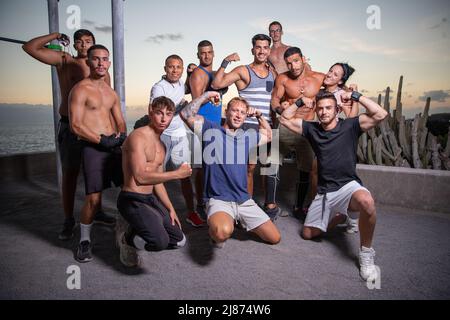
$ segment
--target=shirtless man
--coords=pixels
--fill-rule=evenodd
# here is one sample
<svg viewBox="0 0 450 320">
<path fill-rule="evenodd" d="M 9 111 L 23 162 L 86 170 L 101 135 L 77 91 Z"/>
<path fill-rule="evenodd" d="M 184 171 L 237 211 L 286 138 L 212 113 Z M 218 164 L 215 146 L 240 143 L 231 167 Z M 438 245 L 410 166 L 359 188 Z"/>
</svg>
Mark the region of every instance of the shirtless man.
<svg viewBox="0 0 450 320">
<path fill-rule="evenodd" d="M 275 118 L 273 113 L 270 107 L 271 95 L 275 79 L 277 75 L 276 71 L 271 68 L 267 61 L 270 51 L 271 38 L 263 34 L 257 34 L 252 39 L 252 52 L 254 59 L 251 64 L 238 66 L 228 73 L 225 73 L 225 69 L 231 61 L 240 61 L 240 56 L 236 53 L 231 54 L 224 59 L 220 67 L 212 84 L 212 88 L 217 89 L 235 84 L 238 90 L 239 96 L 246 99 L 252 108 L 259 109 L 267 122 L 272 125 Z M 278 165 L 274 164 L 275 168 L 275 173 L 271 172 L 265 179 L 265 211 L 274 222 L 282 211 L 276 203 L 276 187 L 278 179 Z M 255 161 L 248 164 L 247 180 L 248 178 L 248 189 L 250 196 L 253 196 L 253 177 L 256 165 Z M 258 130 L 259 125 L 257 120 L 252 117 L 247 117 L 244 123 L 245 129 L 253 128 L 254 130 Z"/>
<path fill-rule="evenodd" d="M 175 113 L 175 103 L 169 98 L 162 95 L 152 100 L 149 106 L 149 121 L 148 125 L 135 129 L 130 135 L 123 146 L 123 162 L 124 184 L 118 198 L 117 205 L 121 215 L 126 221 L 119 220 L 118 225 L 121 231 L 117 234 L 120 251 L 120 260 L 125 266 L 134 267 L 141 264 L 137 249 L 144 249 L 148 251 L 156 251 L 183 246 L 186 242 L 179 219 L 164 187 L 164 183 L 171 180 L 181 180 L 189 177 L 193 171 L 187 162 L 181 164 L 176 170 L 164 172 L 163 168 L 166 155 L 165 147 L 159 138 L 171 122 Z"/>
<path fill-rule="evenodd" d="M 291 47 L 285 51 L 284 58 L 289 70 L 289 71 L 279 75 L 276 80 L 274 89 L 272 93 L 271 108 L 280 115 L 285 108 L 294 103 L 296 103 L 300 106 L 296 112 L 294 117 L 306 120 L 313 120 L 315 115 L 315 108 L 314 99 L 321 87 L 325 76 L 324 74 L 308 70 L 305 66 L 305 60 L 300 49 L 296 47 Z M 297 167 L 300 172 L 299 184 L 297 190 L 297 198 L 294 210 L 294 215 L 298 215 L 296 211 L 304 207 L 303 203 L 310 201 L 315 193 L 315 186 L 312 186 L 309 199 L 304 200 L 308 188 L 310 172 L 314 171 L 313 166 L 314 153 L 308 141 L 303 136 L 295 135 L 284 127 L 280 125 L 279 129 L 280 141 L 280 162 L 284 154 L 288 153 L 291 149 L 296 149 L 297 161 Z"/>
<path fill-rule="evenodd" d="M 73 229 L 75 225 L 75 221 L 73 216 L 74 200 L 76 190 L 77 178 L 79 171 L 81 159 L 81 145 L 77 138 L 70 130 L 68 116 L 68 100 L 69 92 L 77 82 L 89 76 L 89 68 L 87 64 L 87 50 L 96 43 L 94 36 L 89 30 L 81 29 L 74 32 L 74 47 L 77 52 L 77 56 L 73 57 L 69 54 L 65 52 L 57 52 L 44 46 L 55 39 L 68 44 L 69 38 L 65 35 L 57 32 L 47 35 L 34 38 L 23 45 L 22 49 L 31 56 L 39 61 L 56 67 L 61 91 L 61 104 L 59 108 L 60 119 L 58 129 L 58 142 L 60 153 L 62 168 L 62 201 L 65 218 L 64 226 L 58 237 L 62 240 L 67 240 L 73 237 Z M 107 224 L 114 224 L 115 219 L 99 211 L 95 217 L 95 221 Z M 109 74 L 105 78 L 109 86 L 110 81 Z"/>
<path fill-rule="evenodd" d="M 290 46 L 282 43 L 282 39 L 283 32 L 281 23 L 277 21 L 272 21 L 269 26 L 269 34 L 273 42 L 268 60 L 274 67 L 278 74 L 280 74 L 288 71 L 288 68 L 284 59 L 284 53 Z"/>
<path fill-rule="evenodd" d="M 69 119 L 71 131 L 83 142 L 82 154 L 86 199 L 81 213 L 80 224 L 81 237 L 75 259 L 80 262 L 87 262 L 92 260 L 90 235 L 94 214 L 99 208 L 102 190 L 111 187 L 112 181 L 117 186 L 122 183 L 121 156 L 120 148 L 126 137 L 126 126 L 121 111 L 120 100 L 117 94 L 103 79 L 107 76 L 110 65 L 108 49 L 101 45 L 93 45 L 87 52 L 90 71 L 89 77 L 77 83 L 70 92 L 69 99 Z M 119 133 L 114 129 L 116 123 Z"/>
</svg>

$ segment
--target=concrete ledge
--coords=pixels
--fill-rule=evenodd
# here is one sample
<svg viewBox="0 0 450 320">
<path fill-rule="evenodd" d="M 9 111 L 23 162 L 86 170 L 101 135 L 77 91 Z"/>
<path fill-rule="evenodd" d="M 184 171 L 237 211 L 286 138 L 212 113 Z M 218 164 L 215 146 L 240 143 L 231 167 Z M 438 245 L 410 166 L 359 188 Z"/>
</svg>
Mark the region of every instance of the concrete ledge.
<svg viewBox="0 0 450 320">
<path fill-rule="evenodd" d="M 364 184 L 371 192 L 378 204 L 423 210 L 450 213 L 450 171 L 416 169 L 381 166 L 376 166 L 357 164 L 357 171 Z M 51 175 L 56 173 L 55 152 L 46 153 L 31 153 L 0 157 L 0 180 L 25 180 L 37 175 Z M 298 177 L 296 166 L 287 164 L 281 167 L 281 181 L 280 192 L 295 193 L 295 187 Z"/>
<path fill-rule="evenodd" d="M 450 213 L 450 171 L 420 169 L 380 166 L 376 166 L 357 164 L 357 172 L 364 184 L 370 191 L 373 195 L 377 203 L 402 207 L 441 212 Z"/>
<path fill-rule="evenodd" d="M 46 175 L 54 173 L 56 175 L 56 156 L 55 152 L 48 152 L 44 153 L 35 153 L 19 154 L 7 156 L 0 156 L 0 180 L 25 180 L 38 175 Z"/>
</svg>

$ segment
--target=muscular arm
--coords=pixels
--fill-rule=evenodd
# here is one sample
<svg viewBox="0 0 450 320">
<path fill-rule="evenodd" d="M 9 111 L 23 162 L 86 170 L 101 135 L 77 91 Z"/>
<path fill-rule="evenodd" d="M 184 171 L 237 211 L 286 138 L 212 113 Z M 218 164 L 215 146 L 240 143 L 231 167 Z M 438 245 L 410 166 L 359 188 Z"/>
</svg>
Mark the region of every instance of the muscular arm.
<svg viewBox="0 0 450 320">
<path fill-rule="evenodd" d="M 298 108 L 297 108 L 296 104 L 292 104 L 287 108 L 283 111 L 282 115 L 279 118 L 280 123 L 290 130 L 296 133 L 301 134 L 302 134 L 302 129 L 303 131 L 302 124 L 303 120 L 300 118 L 296 118 L 294 117 L 296 112 Z"/>
<path fill-rule="evenodd" d="M 139 133 L 135 132 L 135 134 L 131 135 L 127 140 L 126 150 L 131 172 L 137 185 L 157 185 L 172 180 L 180 179 L 181 177 L 178 170 L 167 172 L 163 172 L 156 169 L 152 170 L 147 170 L 152 164 L 147 162 L 147 158 L 143 146 L 143 141 L 147 138 Z M 147 151 L 149 157 L 153 158 L 155 155 L 155 148 L 154 141 Z"/>
<path fill-rule="evenodd" d="M 204 93 L 207 87 L 208 79 L 208 77 L 203 71 L 199 70 L 195 70 L 192 74 L 189 79 L 189 84 L 191 89 L 191 93 L 192 99 L 194 99 L 198 97 Z"/>
<path fill-rule="evenodd" d="M 114 92 L 115 96 L 116 97 L 115 102 L 111 110 L 112 118 L 113 116 L 114 123 L 112 123 L 113 128 L 117 127 L 118 132 L 122 133 L 126 133 L 127 132 L 126 125 L 121 109 L 120 103 L 120 99 L 117 94 L 118 93 Z"/>
<path fill-rule="evenodd" d="M 72 132 L 79 137 L 87 141 L 97 144 L 100 142 L 100 136 L 98 135 L 87 126 L 83 122 L 86 105 L 87 97 L 87 92 L 82 86 L 76 85 L 71 91 L 69 95 L 69 113 L 70 127 Z"/>
<path fill-rule="evenodd" d="M 29 41 L 22 46 L 23 50 L 31 56 L 39 61 L 49 65 L 58 66 L 62 65 L 63 61 L 63 55 L 68 60 L 73 58 L 69 54 L 62 52 L 60 52 L 50 49 L 44 47 L 46 44 L 58 38 L 60 34 L 56 32 L 48 35 L 41 36 L 33 39 Z"/>
<path fill-rule="evenodd" d="M 195 130 L 194 129 L 195 122 L 200 121 L 203 123 L 204 119 L 202 116 L 197 115 L 198 112 L 201 106 L 209 99 L 216 96 L 218 97 L 220 96 L 218 92 L 210 91 L 211 92 L 206 92 L 189 103 L 180 111 L 180 116 L 183 120 L 188 126 L 191 130 Z"/>
<path fill-rule="evenodd" d="M 282 109 L 278 109 L 281 107 L 281 99 L 284 97 L 285 93 L 285 88 L 284 84 L 285 80 L 285 75 L 281 75 L 276 78 L 274 88 L 272 92 L 271 103 L 271 107 L 273 111 L 278 113 L 282 112 Z"/>
<path fill-rule="evenodd" d="M 168 195 L 165 187 L 163 183 L 161 183 L 154 186 L 154 192 L 164 206 L 170 211 L 175 211 L 175 210 L 172 204 Z M 159 173 L 163 173 L 163 169 L 161 165 L 158 169 Z"/>
<path fill-rule="evenodd" d="M 376 126 L 380 122 L 386 118 L 388 114 L 386 110 L 385 110 L 379 105 L 367 97 L 361 96 L 359 100 L 362 106 L 366 108 L 366 113 L 360 115 L 359 120 L 360 126 L 363 131 L 367 131 Z"/>
<path fill-rule="evenodd" d="M 246 67 L 240 66 L 238 66 L 228 73 L 225 73 L 224 68 L 220 67 L 216 73 L 215 77 L 212 83 L 211 82 L 211 87 L 214 89 L 218 89 L 222 88 L 227 87 L 239 81 L 239 80 L 243 80 L 241 69 Z"/>
</svg>

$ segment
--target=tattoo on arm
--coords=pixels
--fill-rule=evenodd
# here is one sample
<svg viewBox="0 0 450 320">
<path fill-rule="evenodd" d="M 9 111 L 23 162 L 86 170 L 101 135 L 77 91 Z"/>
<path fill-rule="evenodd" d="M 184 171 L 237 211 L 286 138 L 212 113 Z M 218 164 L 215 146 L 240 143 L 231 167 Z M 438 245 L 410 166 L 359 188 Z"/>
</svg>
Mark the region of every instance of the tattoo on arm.
<svg viewBox="0 0 450 320">
<path fill-rule="evenodd" d="M 204 92 L 204 94 L 195 99 L 188 104 L 181 110 L 182 116 L 186 119 L 188 119 L 195 116 L 198 112 L 204 101 L 208 98 L 208 94 Z"/>
</svg>

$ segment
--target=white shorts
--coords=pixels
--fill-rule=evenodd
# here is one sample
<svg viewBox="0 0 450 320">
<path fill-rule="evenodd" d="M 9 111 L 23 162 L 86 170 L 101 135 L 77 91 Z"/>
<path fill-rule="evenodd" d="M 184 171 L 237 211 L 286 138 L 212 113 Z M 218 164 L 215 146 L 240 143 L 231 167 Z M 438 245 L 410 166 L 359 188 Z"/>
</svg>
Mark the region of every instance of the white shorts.
<svg viewBox="0 0 450 320">
<path fill-rule="evenodd" d="M 224 212 L 231 216 L 235 220 L 240 222 L 242 226 L 246 228 L 247 231 L 252 230 L 256 228 L 266 222 L 270 220 L 267 214 L 255 203 L 253 199 L 250 199 L 239 205 L 237 202 L 231 202 L 210 198 L 205 205 L 206 210 L 208 219 L 213 215 L 218 212 Z"/>
<path fill-rule="evenodd" d="M 306 217 L 304 226 L 317 228 L 325 232 L 326 232 L 330 220 L 338 213 L 348 215 L 348 209 L 353 193 L 359 190 L 365 190 L 370 194 L 367 188 L 360 185 L 357 181 L 354 180 L 346 184 L 336 191 L 323 194 L 317 194 L 310 206 Z"/>
</svg>

